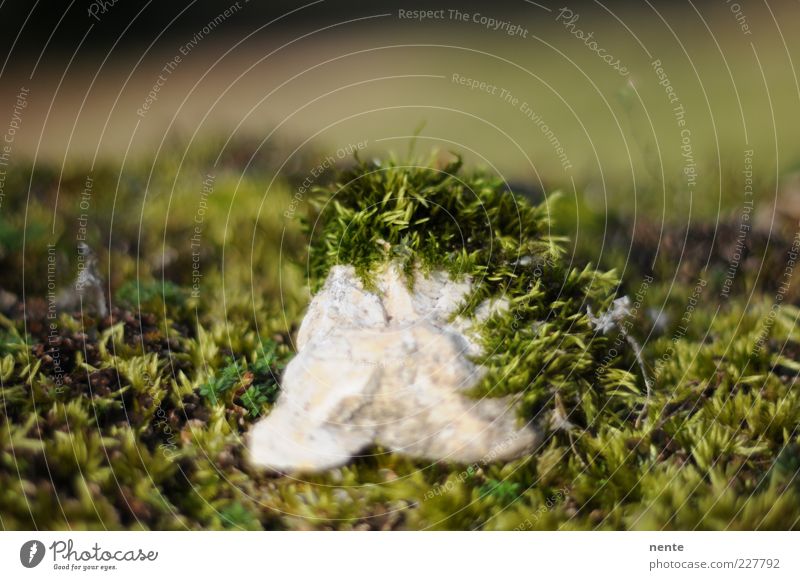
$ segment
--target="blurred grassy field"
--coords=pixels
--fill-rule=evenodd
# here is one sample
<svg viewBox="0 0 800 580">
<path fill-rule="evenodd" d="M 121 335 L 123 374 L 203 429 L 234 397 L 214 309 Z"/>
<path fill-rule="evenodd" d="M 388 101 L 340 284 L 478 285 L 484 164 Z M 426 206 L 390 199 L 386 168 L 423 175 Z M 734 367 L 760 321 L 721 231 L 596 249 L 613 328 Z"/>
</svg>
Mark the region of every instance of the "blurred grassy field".
<svg viewBox="0 0 800 580">
<path fill-rule="evenodd" d="M 591 33 L 603 50 L 620 58 L 630 73 L 624 77 L 605 63 L 557 19 L 558 9 L 548 12 L 532 5 L 504 7 L 482 12 L 525 28 L 528 37 L 510 36 L 475 23 L 450 20 L 416 22 L 398 18 L 395 10 L 375 8 L 366 20 L 310 28 L 300 39 L 291 27 L 269 27 L 250 36 L 219 29 L 188 54 L 163 85 L 146 116 L 136 115 L 164 64 L 176 55 L 181 38 L 160 42 L 140 54 L 118 50 L 104 54 L 80 53 L 61 79 L 68 62 L 56 55 L 42 62 L 35 78 L 27 80 L 24 67 L 11 69 L 0 102 L 12 104 L 18 84 L 31 86 L 31 98 L 13 154 L 20 160 L 34 156 L 55 165 L 106 159 L 120 163 L 126 153 L 134 158 L 164 151 L 162 143 L 217 134 L 268 140 L 286 134 L 303 150 L 313 144 L 323 156 L 347 145 L 366 141 L 371 154 L 406 149 L 406 138 L 422 125 L 426 147 L 461 150 L 470 164 L 485 165 L 510 178 L 549 191 L 560 189 L 585 200 L 590 211 L 601 213 L 607 208 L 683 223 L 689 210 L 701 219 L 740 210 L 744 150 L 753 150 L 753 166 L 760 185 L 758 204 L 768 214 L 779 178 L 798 169 L 800 87 L 793 64 L 800 61 L 800 49 L 789 28 L 800 16 L 795 2 L 781 2 L 734 13 L 726 3 L 678 6 L 668 3 L 642 4 L 578 5 L 576 28 Z M 683 105 L 697 174 L 697 185 L 690 195 L 683 175 L 682 140 L 672 107 Z M 541 118 L 563 147 L 572 169 L 567 172 L 542 129 L 524 114 L 528 109 Z M 455 73 L 512 93 L 519 103 L 453 82 Z M 672 104 L 651 63 L 658 60 L 678 100 Z"/>
</svg>

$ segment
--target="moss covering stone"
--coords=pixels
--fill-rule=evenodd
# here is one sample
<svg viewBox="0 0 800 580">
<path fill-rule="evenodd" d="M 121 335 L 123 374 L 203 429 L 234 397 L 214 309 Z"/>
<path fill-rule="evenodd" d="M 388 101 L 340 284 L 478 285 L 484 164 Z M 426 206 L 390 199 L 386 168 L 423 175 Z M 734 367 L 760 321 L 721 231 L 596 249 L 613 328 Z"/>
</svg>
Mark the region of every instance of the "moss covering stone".
<svg viewBox="0 0 800 580">
<path fill-rule="evenodd" d="M 279 178 L 266 194 L 269 209 L 261 207 L 269 171 L 252 172 L 241 181 L 234 167 L 218 169 L 202 244 L 205 277 L 199 297 L 192 297 L 188 243 L 191 217 L 167 213 L 168 202 L 192 208 L 209 157 L 201 152 L 185 166 L 161 160 L 155 183 L 147 184 L 144 169 L 123 180 L 116 204 L 142 207 L 142 190 L 150 188 L 145 221 L 165 225 L 137 236 L 138 219 L 119 223 L 111 240 L 92 230 L 101 264 L 114 263 L 110 316 L 62 312 L 51 335 L 44 286 L 31 272 L 26 300 L 9 303 L 0 321 L 0 526 L 5 529 L 761 529 L 800 528 L 798 358 L 796 294 L 790 294 L 776 310 L 772 291 L 736 292 L 723 302 L 706 298 L 718 290 L 719 275 L 713 263 L 675 281 L 658 270 L 680 255 L 663 251 L 657 266 L 627 268 L 623 276 L 591 266 L 559 231 L 559 200 L 534 204 L 486 173 L 464 171 L 459 161 L 444 163 L 357 162 L 315 192 L 311 209 L 302 206 L 306 227 L 274 210 L 291 203 L 290 179 Z M 317 289 L 332 264 L 354 264 L 367 282 L 373 267 L 390 259 L 478 280 L 468 310 L 488 298 L 509 300 L 507 310 L 486 320 L 482 333 L 487 376 L 474 390 L 474 396 L 519 395 L 521 421 L 535 421 L 547 429 L 546 443 L 536 454 L 506 464 L 485 460 L 471 465 L 419 462 L 376 448 L 342 468 L 306 478 L 279 477 L 251 468 L 244 458 L 244 433 L 272 407 L 307 295 L 304 284 Z M 67 208 L 57 215 L 56 240 L 44 230 L 29 231 L 26 263 L 43 264 L 48 241 L 56 244 L 62 287 L 69 283 L 75 219 Z M 8 276 L 20 262 L 15 242 L 25 225 L 3 209 L 5 288 L 21 296 L 21 284 Z M 28 207 L 32 215 L 52 216 L 50 178 L 40 172 L 33 181 L 42 185 Z M 631 296 L 631 307 L 605 329 L 597 322 L 623 293 Z M 62 184 L 62 198 L 76 200 L 84 180 L 79 169 Z M 118 183 L 112 167 L 95 172 L 95 192 Z M 93 218 L 98 225 L 109 219 L 99 192 Z M 139 271 L 128 250 L 138 242 L 143 248 Z M 163 241 L 172 250 L 169 264 L 163 265 Z M 635 252 L 653 251 L 644 241 Z"/>
</svg>

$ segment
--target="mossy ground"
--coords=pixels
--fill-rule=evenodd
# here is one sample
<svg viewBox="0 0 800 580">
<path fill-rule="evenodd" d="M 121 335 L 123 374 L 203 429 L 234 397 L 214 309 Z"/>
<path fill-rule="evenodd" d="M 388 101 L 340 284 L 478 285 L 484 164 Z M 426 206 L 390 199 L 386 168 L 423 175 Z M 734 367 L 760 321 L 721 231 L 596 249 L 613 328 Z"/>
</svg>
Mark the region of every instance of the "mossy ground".
<svg viewBox="0 0 800 580">
<path fill-rule="evenodd" d="M 243 177 L 234 151 L 214 167 L 214 187 L 200 224 L 200 246 L 191 246 L 202 183 L 216 157 L 209 151 L 126 169 L 123 180 L 111 167 L 94 170 L 88 237 L 111 289 L 111 313 L 71 309 L 49 319 L 47 245 L 53 243 L 58 289 L 69 288 L 75 273 L 76 245 L 85 175 L 76 169 L 60 179 L 37 168 L 31 200 L 7 198 L 0 223 L 4 290 L 11 291 L 0 326 L 0 525 L 4 529 L 432 529 L 794 529 L 800 527 L 800 404 L 798 390 L 797 283 L 784 288 L 780 308 L 774 308 L 778 277 L 742 263 L 729 298 L 719 299 L 729 261 L 681 253 L 680 230 L 655 235 L 645 226 L 627 237 L 622 226 L 600 266 L 589 265 L 597 249 L 585 239 L 574 245 L 563 237 L 572 207 L 567 200 L 536 204 L 515 196 L 497 179 L 449 163 L 408 167 L 395 163 L 355 165 L 295 205 L 292 186 L 303 181 L 303 171 L 273 181 L 269 167 L 250 167 Z M 368 281 L 372 265 L 391 258 L 480 280 L 469 304 L 505 295 L 511 307 L 488 321 L 483 332 L 488 376 L 475 390 L 475 396 L 520 395 L 522 420 L 535 420 L 547 433 L 546 444 L 535 455 L 507 463 L 487 461 L 469 465 L 415 461 L 377 448 L 343 468 L 310 477 L 277 477 L 252 468 L 246 463 L 243 434 L 268 411 L 279 391 L 281 370 L 293 355 L 292 338 L 308 298 L 307 281 L 316 288 L 333 262 L 355 263 Z M 748 237 L 750 256 L 764 256 L 775 272 L 783 271 L 794 231 L 781 239 Z M 634 306 L 604 334 L 590 318 L 608 311 L 615 296 L 630 295 Z M 193 293 L 193 252 L 197 248 L 203 278 Z M 30 176 L 21 171 L 6 187 L 26 191 Z M 640 361 L 626 335 L 643 346 Z M 693 231 L 703 247 L 703 227 Z"/>
</svg>

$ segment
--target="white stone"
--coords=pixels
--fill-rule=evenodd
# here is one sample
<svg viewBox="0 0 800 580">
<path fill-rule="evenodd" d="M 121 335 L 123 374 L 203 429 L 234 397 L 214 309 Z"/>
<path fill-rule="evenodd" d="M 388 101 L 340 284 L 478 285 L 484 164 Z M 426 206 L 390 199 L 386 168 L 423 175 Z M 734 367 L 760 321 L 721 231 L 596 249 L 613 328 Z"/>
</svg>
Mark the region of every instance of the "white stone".
<svg viewBox="0 0 800 580">
<path fill-rule="evenodd" d="M 374 443 L 418 458 L 464 462 L 485 462 L 514 458 L 532 450 L 541 438 L 537 429 L 519 426 L 512 398 L 475 400 L 464 393 L 482 377 L 482 370 L 469 359 L 481 350 L 471 330 L 475 320 L 454 316 L 471 287 L 470 281 L 456 282 L 443 272 L 416 276 L 412 293 L 399 267 L 389 266 L 377 276 L 375 292 L 367 291 L 351 266 L 334 266 L 322 290 L 313 298 L 297 336 L 298 353 L 286 368 L 282 383 L 282 392 L 270 415 L 258 422 L 248 436 L 252 463 L 279 471 L 318 471 L 342 465 Z M 506 301 L 480 305 L 481 316 L 489 316 L 496 309 L 508 307 Z"/>
</svg>

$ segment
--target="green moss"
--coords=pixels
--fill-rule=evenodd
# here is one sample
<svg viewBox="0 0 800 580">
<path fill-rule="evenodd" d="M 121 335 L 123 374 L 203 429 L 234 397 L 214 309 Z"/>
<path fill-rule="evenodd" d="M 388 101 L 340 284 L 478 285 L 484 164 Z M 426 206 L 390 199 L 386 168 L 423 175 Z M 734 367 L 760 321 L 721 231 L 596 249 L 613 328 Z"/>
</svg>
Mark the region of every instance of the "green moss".
<svg viewBox="0 0 800 580">
<path fill-rule="evenodd" d="M 683 318 L 697 279 L 656 274 L 641 304 L 603 334 L 592 319 L 608 311 L 620 292 L 616 276 L 590 266 L 568 264 L 558 223 L 548 218 L 558 206 L 535 205 L 510 193 L 503 182 L 479 172 L 464 173 L 458 161 L 438 168 L 389 162 L 380 165 L 360 163 L 317 192 L 308 217 L 310 284 L 317 288 L 333 264 L 354 263 L 367 281 L 377 265 L 391 259 L 472 278 L 477 282 L 466 306 L 505 298 L 509 304 L 482 325 L 486 379 L 475 388 L 475 396 L 517 395 L 523 420 L 533 420 L 547 432 L 542 448 L 530 456 L 504 463 L 430 464 L 374 448 L 344 467 L 304 478 L 274 476 L 252 469 L 244 459 L 244 436 L 258 417 L 267 414 L 279 388 L 282 369 L 292 355 L 291 337 L 307 300 L 299 264 L 305 264 L 305 244 L 295 221 L 257 213 L 263 175 L 248 177 L 237 195 L 234 177 L 221 170 L 217 180 L 218 208 L 207 217 L 203 253 L 207 273 L 200 298 L 191 299 L 186 221 L 173 216 L 162 231 L 144 233 L 140 276 L 125 247 L 111 245 L 113 312 L 107 320 L 62 313 L 53 339 L 34 287 L 24 321 L 18 306 L 0 320 L 0 528 L 9 529 L 474 529 L 797 529 L 800 525 L 800 401 L 797 392 L 798 361 L 797 308 L 786 303 L 772 315 L 772 293 L 733 294 L 719 310 L 700 299 L 688 324 Z M 145 221 L 165 224 L 166 200 L 154 193 Z M 632 297 L 650 271 L 633 270 L 620 283 Z M 196 196 L 194 178 L 177 184 L 176 194 L 186 204 Z M 83 179 L 66 179 L 62 194 L 67 201 L 79 193 Z M 128 203 L 144 181 L 135 173 L 119 203 Z M 162 281 L 162 244 L 178 257 Z M 665 324 L 657 324 L 646 312 L 666 299 Z M 115 227 L 136 239 L 139 214 Z M 53 215 L 45 200 L 32 200 L 31 215 Z M 681 255 L 666 244 L 658 259 L 677 261 Z M 260 232 L 256 238 L 226 234 L 226 221 L 239 232 Z M 641 362 L 623 331 L 643 344 Z M 289 187 L 278 178 L 279 200 L 289 201 Z M 60 215 L 57 231 L 68 231 L 71 218 Z M 175 176 L 166 169 L 156 172 L 168 186 Z M 224 253 L 225 270 L 212 268 Z M 635 250 L 649 256 L 653 248 L 639 245 Z M 11 271 L 19 256 L 4 257 Z M 289 253 L 278 254 L 282 235 Z"/>
<path fill-rule="evenodd" d="M 368 281 L 375 264 L 389 260 L 399 261 L 410 270 L 418 265 L 425 269 L 444 268 L 455 277 L 471 276 L 481 279 L 485 292 L 495 292 L 514 277 L 514 262 L 525 256 L 534 256 L 543 261 L 559 250 L 549 235 L 546 206 L 533 207 L 524 200 L 508 193 L 501 180 L 482 173 L 460 176 L 462 162 L 460 158 L 438 169 L 427 164 L 373 163 L 358 162 L 355 167 L 338 175 L 331 186 L 316 188 L 312 203 L 317 213 L 307 222 L 310 241 L 309 258 L 312 287 L 318 287 L 334 264 L 351 264 Z"/>
<path fill-rule="evenodd" d="M 593 327 L 588 316 L 589 306 L 600 312 L 609 307 L 617 281 L 613 273 L 600 272 L 590 267 L 572 268 L 561 258 L 565 252 L 559 240 L 552 236 L 547 204 L 534 205 L 509 191 L 501 180 L 481 172 L 462 174 L 460 158 L 440 168 L 425 164 L 361 163 L 339 175 L 332 186 L 316 190 L 310 261 L 313 286 L 319 286 L 333 264 L 352 264 L 368 283 L 377 266 L 388 261 L 401 261 L 409 273 L 418 267 L 425 271 L 443 268 L 456 278 L 470 277 L 475 286 L 467 300 L 467 313 L 486 300 L 507 300 L 508 308 L 483 324 L 484 355 L 479 361 L 488 371 L 486 378 L 473 390 L 476 397 L 518 395 L 521 399 L 521 418 L 548 427 L 557 424 L 560 416 L 574 425 L 619 424 L 634 416 L 636 405 L 643 405 L 641 381 L 629 370 L 631 358 L 623 352 L 612 361 L 603 359 L 609 350 L 609 339 Z"/>
<path fill-rule="evenodd" d="M 245 360 L 238 361 L 227 359 L 226 366 L 200 386 L 199 394 L 214 404 L 224 401 L 230 403 L 235 400 L 248 410 L 251 417 L 257 417 L 268 411 L 270 405 L 276 401 L 279 390 L 277 375 L 285 365 L 285 360 L 279 360 L 277 342 L 267 341 L 258 351 L 255 360 L 249 363 Z"/>
</svg>

